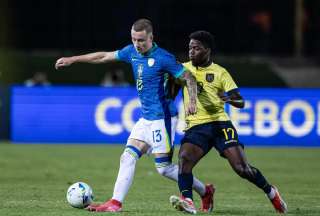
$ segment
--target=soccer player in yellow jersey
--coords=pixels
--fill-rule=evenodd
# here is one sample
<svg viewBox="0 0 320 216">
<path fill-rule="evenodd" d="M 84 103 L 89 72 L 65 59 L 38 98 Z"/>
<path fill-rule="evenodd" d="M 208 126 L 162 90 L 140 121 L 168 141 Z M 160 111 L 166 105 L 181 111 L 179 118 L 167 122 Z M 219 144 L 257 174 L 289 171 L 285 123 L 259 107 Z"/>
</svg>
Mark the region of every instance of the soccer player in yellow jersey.
<svg viewBox="0 0 320 216">
<path fill-rule="evenodd" d="M 192 183 L 193 179 L 192 170 L 202 157 L 206 155 L 213 146 L 219 152 L 221 156 L 227 159 L 235 172 L 241 177 L 246 179 L 264 191 L 278 213 L 286 213 L 287 209 L 287 205 L 281 197 L 276 187 L 270 185 L 266 179 L 258 169 L 249 164 L 246 158 L 242 144 L 239 143 L 237 132 L 224 109 L 224 104 L 227 103 L 238 108 L 243 108 L 245 103 L 236 84 L 226 69 L 213 62 L 212 55 L 213 54 L 214 42 L 213 36 L 209 32 L 203 31 L 196 31 L 189 36 L 190 40 L 189 45 L 189 55 L 190 61 L 183 65 L 191 72 L 197 80 L 198 92 L 196 104 L 197 106 L 197 114 L 186 116 L 186 124 L 187 126 L 185 135 L 181 142 L 181 147 L 179 153 L 179 170 L 178 183 L 181 196 L 170 196 L 170 202 L 175 208 L 190 213 L 195 214 L 196 210 L 193 203 L 192 188 Z M 187 89 L 183 88 L 184 103 L 185 107 L 189 102 L 189 98 Z M 205 208 L 213 210 L 213 200 L 211 200 L 212 206 Z"/>
</svg>

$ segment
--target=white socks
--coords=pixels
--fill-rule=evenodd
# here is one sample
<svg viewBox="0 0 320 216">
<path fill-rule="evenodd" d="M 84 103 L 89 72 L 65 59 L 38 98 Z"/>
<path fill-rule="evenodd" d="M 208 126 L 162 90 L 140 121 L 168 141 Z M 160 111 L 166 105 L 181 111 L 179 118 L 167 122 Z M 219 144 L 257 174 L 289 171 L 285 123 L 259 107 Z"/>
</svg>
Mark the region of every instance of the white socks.
<svg viewBox="0 0 320 216">
<path fill-rule="evenodd" d="M 275 197 L 276 193 L 276 191 L 272 186 L 271 189 L 270 193 L 267 194 L 268 198 L 271 200 Z"/>
<path fill-rule="evenodd" d="M 135 171 L 136 161 L 137 161 L 139 157 L 138 157 L 131 151 L 127 149 L 126 149 L 121 156 L 120 161 L 120 166 L 116 182 L 114 188 L 113 196 L 112 199 L 114 199 L 122 203 L 124 199 L 127 194 L 132 183 Z"/>
<path fill-rule="evenodd" d="M 162 167 L 156 167 L 158 172 L 162 175 L 176 182 L 178 181 L 178 165 L 174 164 L 172 164 Z M 201 181 L 194 177 L 193 178 L 193 184 L 192 186 L 195 191 L 202 197 L 205 194 L 206 190 L 205 191 L 205 186 Z"/>
<path fill-rule="evenodd" d="M 136 163 L 140 156 L 136 152 L 127 147 L 121 156 L 120 161 L 120 166 L 116 182 L 114 188 L 112 199 L 114 199 L 122 203 L 129 190 L 134 178 L 135 170 Z M 178 165 L 174 164 L 170 164 L 162 167 L 157 167 L 158 172 L 162 175 L 176 182 L 178 181 Z M 202 197 L 205 193 L 205 185 L 194 176 L 192 188 Z"/>
</svg>

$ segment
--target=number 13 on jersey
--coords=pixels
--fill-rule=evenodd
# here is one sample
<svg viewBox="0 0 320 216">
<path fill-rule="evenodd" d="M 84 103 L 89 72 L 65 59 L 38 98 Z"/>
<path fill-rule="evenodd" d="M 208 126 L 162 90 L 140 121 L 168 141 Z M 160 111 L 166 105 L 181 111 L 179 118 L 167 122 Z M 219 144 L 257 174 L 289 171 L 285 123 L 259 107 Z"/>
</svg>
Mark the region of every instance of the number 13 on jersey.
<svg viewBox="0 0 320 216">
<path fill-rule="evenodd" d="M 154 130 L 156 131 L 152 131 L 153 141 L 154 143 L 159 142 L 161 142 L 162 138 L 161 134 L 161 130 Z"/>
</svg>

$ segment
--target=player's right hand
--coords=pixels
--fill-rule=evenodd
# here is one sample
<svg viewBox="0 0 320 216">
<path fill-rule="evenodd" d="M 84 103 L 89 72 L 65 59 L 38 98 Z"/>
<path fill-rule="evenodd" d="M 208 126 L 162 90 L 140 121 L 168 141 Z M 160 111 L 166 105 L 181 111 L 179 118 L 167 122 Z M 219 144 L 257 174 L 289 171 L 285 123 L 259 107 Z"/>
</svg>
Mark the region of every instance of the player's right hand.
<svg viewBox="0 0 320 216">
<path fill-rule="evenodd" d="M 55 68 L 58 70 L 59 68 L 68 66 L 72 64 L 73 62 L 72 58 L 70 57 L 61 57 L 63 58 L 58 59 L 55 64 Z"/>
<path fill-rule="evenodd" d="M 197 113 L 197 110 L 196 101 L 192 102 L 190 102 L 187 107 L 186 114 L 189 115 L 193 115 Z"/>
</svg>

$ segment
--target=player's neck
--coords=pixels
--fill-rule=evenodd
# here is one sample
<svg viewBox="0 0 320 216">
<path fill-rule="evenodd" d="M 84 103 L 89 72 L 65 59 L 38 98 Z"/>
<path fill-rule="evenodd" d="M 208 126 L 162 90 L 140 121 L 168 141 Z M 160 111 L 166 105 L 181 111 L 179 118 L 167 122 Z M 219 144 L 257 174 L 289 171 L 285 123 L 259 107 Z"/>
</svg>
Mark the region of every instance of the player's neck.
<svg viewBox="0 0 320 216">
<path fill-rule="evenodd" d="M 153 52 L 153 49 L 154 51 L 157 47 L 157 44 L 154 42 L 153 42 L 150 47 L 149 47 L 145 53 L 141 53 L 141 55 L 146 56 Z"/>
<path fill-rule="evenodd" d="M 210 66 L 212 63 L 213 62 L 211 58 L 207 59 L 204 61 L 194 66 L 199 67 L 200 67 L 204 68 Z"/>
</svg>

